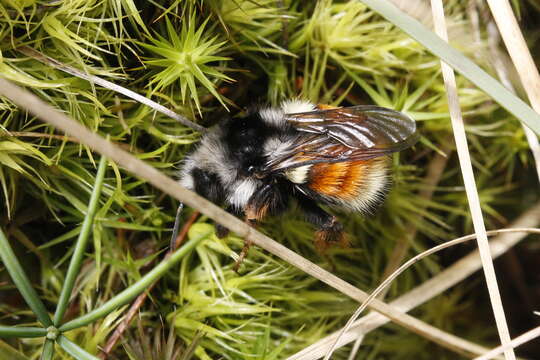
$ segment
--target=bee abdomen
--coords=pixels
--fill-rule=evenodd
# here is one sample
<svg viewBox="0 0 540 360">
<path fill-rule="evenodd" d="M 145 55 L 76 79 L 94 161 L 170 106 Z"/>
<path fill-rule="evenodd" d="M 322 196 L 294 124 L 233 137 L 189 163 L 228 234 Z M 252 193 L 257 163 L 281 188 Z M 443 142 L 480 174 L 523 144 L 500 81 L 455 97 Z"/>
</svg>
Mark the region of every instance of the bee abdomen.
<svg viewBox="0 0 540 360">
<path fill-rule="evenodd" d="M 332 163 L 323 163 L 315 164 L 310 168 L 307 180 L 305 184 L 310 190 L 318 195 L 330 205 L 335 205 L 355 211 L 366 212 L 370 213 L 383 201 L 389 182 L 388 163 L 387 158 L 376 158 L 368 160 L 344 162 Z"/>
</svg>

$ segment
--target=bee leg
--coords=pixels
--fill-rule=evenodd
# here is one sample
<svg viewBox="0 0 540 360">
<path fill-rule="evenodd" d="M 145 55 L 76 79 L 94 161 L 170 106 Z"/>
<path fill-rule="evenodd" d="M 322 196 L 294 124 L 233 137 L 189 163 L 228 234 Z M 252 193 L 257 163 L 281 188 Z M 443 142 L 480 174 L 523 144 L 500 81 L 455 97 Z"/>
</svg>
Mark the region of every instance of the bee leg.
<svg viewBox="0 0 540 360">
<path fill-rule="evenodd" d="M 317 228 L 314 241 L 316 249 L 320 254 L 324 254 L 331 246 L 338 245 L 342 247 L 348 247 L 349 243 L 343 231 L 343 227 L 336 217 L 328 213 L 319 207 L 316 202 L 305 197 L 300 197 L 298 202 L 306 217 L 306 220 L 316 226 Z"/>
<path fill-rule="evenodd" d="M 233 269 L 238 275 L 239 273 L 239 268 L 243 262 L 248 253 L 248 252 L 251 247 L 253 243 L 252 241 L 248 239 L 244 239 L 244 244 L 239 256 L 233 267 Z M 245 221 L 248 225 L 252 226 L 256 226 L 256 222 L 252 220 L 246 218 Z"/>
<path fill-rule="evenodd" d="M 225 237 L 230 233 L 229 229 L 224 226 L 220 224 L 216 223 L 215 225 L 216 231 L 216 236 L 221 239 Z"/>
<path fill-rule="evenodd" d="M 335 216 L 331 216 L 330 221 L 317 230 L 315 234 L 315 247 L 319 253 L 324 254 L 330 246 L 338 245 L 344 248 L 346 248 L 350 246 L 349 242 L 346 237 L 343 231 L 343 226 L 339 222 Z"/>
<path fill-rule="evenodd" d="M 172 233 L 169 245 L 169 251 L 174 251 L 175 247 L 176 238 L 177 238 L 179 231 L 180 221 L 180 217 L 183 210 L 184 205 L 181 201 L 178 206 Z"/>
<path fill-rule="evenodd" d="M 246 216 L 245 221 L 247 224 L 253 227 L 268 214 L 275 215 L 281 213 L 287 208 L 288 202 L 288 197 L 283 184 L 275 183 L 266 184 L 252 195 L 247 204 L 244 210 Z M 252 243 L 249 239 L 244 239 L 244 246 L 236 263 L 233 269 L 237 272 L 242 262 L 247 255 Z"/>
<path fill-rule="evenodd" d="M 225 237 L 229 234 L 230 230 L 226 227 L 218 223 L 215 224 L 216 232 L 216 236 L 221 239 Z M 241 212 L 235 210 L 235 208 L 231 207 L 227 207 L 225 210 L 230 213 L 237 217 L 241 217 Z"/>
</svg>

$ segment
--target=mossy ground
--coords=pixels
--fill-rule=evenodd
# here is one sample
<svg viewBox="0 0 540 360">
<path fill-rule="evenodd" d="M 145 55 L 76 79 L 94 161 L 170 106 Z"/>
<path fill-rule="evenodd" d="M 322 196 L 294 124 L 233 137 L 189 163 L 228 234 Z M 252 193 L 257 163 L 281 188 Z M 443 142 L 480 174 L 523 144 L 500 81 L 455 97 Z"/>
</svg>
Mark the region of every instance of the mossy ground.
<svg viewBox="0 0 540 360">
<path fill-rule="evenodd" d="M 88 127 L 118 143 L 167 174 L 175 176 L 186 153 L 197 140 L 200 134 L 145 106 L 116 93 L 54 69 L 18 52 L 15 47 L 27 45 L 61 62 L 143 94 L 202 125 L 210 126 L 256 102 L 275 104 L 292 96 L 342 106 L 373 103 L 403 111 L 417 119 L 422 137 L 415 147 L 393 157 L 393 188 L 380 212 L 369 218 L 339 213 L 353 244 L 350 249 L 333 249 L 328 259 L 317 254 L 312 243 L 313 231 L 294 208 L 282 218 L 269 219 L 260 230 L 363 290 L 373 289 L 380 281 L 397 242 L 409 242 L 408 256 L 438 243 L 473 231 L 453 140 L 438 58 L 359 2 L 274 0 L 139 1 L 131 0 L 82 0 L 59 2 L 26 0 L 22 2 L 0 1 L 0 75 L 31 89 L 41 98 Z M 194 352 L 200 359 L 282 359 L 343 326 L 357 304 L 287 264 L 255 248 L 251 250 L 239 276 L 233 270 L 233 252 L 242 248 L 242 240 L 232 235 L 220 240 L 213 236 L 161 280 L 142 309 L 138 321 L 125 336 L 126 346 L 116 346 L 114 359 L 147 359 L 150 346 L 164 344 L 152 359 L 167 359 L 165 348 L 188 344 L 202 333 Z M 56 305 L 71 254 L 85 214 L 95 178 L 98 156 L 86 148 L 0 98 L 0 184 L 2 192 L 0 223 L 47 306 Z M 177 202 L 111 163 L 107 171 L 91 241 L 67 316 L 71 318 L 95 308 L 142 276 L 154 263 L 168 243 Z M 467 124 L 467 134 L 487 227 L 502 227 L 539 199 L 534 166 L 521 125 L 468 81 L 458 76 L 459 97 Z M 496 336 L 489 315 L 478 309 L 489 308 L 478 277 L 454 288 L 414 311 L 413 315 L 450 332 L 487 345 L 495 344 Z M 457 359 L 455 355 L 392 324 L 367 335 L 359 359 Z M 447 8 L 452 44 L 493 73 L 482 26 L 478 43 L 464 3 L 454 0 Z M 419 263 L 400 277 L 387 294 L 389 300 L 419 284 L 465 252 L 462 247 Z M 4 270 L 0 274 L 0 323 L 33 325 L 34 319 Z M 97 354 L 123 316 L 122 308 L 90 326 L 69 332 L 68 337 L 92 354 Z M 446 161 L 433 196 L 418 196 L 426 186 L 430 163 Z M 42 340 L 9 340 L 10 344 L 32 359 L 39 356 Z M 526 20 L 537 18 L 535 6 L 519 3 Z M 201 216 L 190 231 L 198 233 L 213 223 Z M 173 329 L 177 340 L 173 345 L 167 329 Z M 347 351 L 340 349 L 335 358 L 347 358 Z M 527 243 L 519 251 L 534 252 Z M 182 217 L 187 220 L 193 210 L 187 209 Z M 58 358 L 70 358 L 60 351 Z M 437 158 L 442 151 L 448 159 Z"/>
</svg>

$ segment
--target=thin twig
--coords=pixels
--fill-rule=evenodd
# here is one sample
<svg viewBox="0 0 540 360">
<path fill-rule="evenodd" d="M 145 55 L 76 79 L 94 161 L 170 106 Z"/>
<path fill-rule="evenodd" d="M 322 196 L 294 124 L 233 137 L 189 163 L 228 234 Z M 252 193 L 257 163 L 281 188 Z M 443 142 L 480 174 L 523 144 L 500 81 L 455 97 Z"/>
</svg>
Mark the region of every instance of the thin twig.
<svg viewBox="0 0 540 360">
<path fill-rule="evenodd" d="M 148 297 L 149 294 L 158 282 L 156 280 L 148 289 L 148 290 L 142 293 L 134 300 L 121 323 L 116 328 L 107 341 L 105 346 L 101 350 L 99 357 L 101 359 L 107 359 L 108 356 L 128 328 L 131 322 Z M 174 248 L 169 249 L 165 257 L 168 258 L 182 243 L 186 237 L 189 229 L 197 219 L 200 214 L 196 210 L 183 226 L 174 243 L 175 244 Z"/>
<path fill-rule="evenodd" d="M 477 234 L 472 234 L 451 240 L 431 248 L 415 256 L 402 265 L 383 281 L 370 295 L 361 305 L 350 318 L 341 331 L 340 334 L 325 356 L 324 360 L 328 360 L 333 353 L 340 338 L 350 329 L 352 324 L 365 309 L 374 298 L 375 298 L 397 278 L 400 274 L 422 259 L 426 257 L 449 247 L 457 245 L 477 238 Z M 521 228 L 517 229 L 499 229 L 486 232 L 488 236 L 492 236 L 509 232 L 520 232 L 540 234 L 540 229 L 536 228 Z"/>
<path fill-rule="evenodd" d="M 187 236 L 187 234 L 190 228 L 200 215 L 199 211 L 194 211 L 190 217 L 180 231 L 177 237 L 176 238 L 174 248 L 175 249 L 179 248 Z"/>
<path fill-rule="evenodd" d="M 509 348 L 515 348 L 523 344 L 540 336 L 540 326 L 539 326 L 519 336 L 514 339 L 508 344 L 504 346 L 500 346 L 479 357 L 478 357 L 473 360 L 489 360 L 502 353 Z"/>
<path fill-rule="evenodd" d="M 492 21 L 487 25 L 488 35 L 488 43 L 491 56 L 491 60 L 499 78 L 502 84 L 515 94 L 516 92 L 509 78 L 508 69 L 502 60 L 502 55 L 499 48 L 500 34 L 494 22 Z M 540 144 L 537 136 L 531 129 L 522 123 L 521 124 L 525 133 L 529 146 L 534 158 L 538 178 L 540 182 Z M 538 112 L 540 108 L 540 99 L 537 94 L 526 89 L 533 107 Z M 522 78 L 523 85 L 526 86 L 528 85 Z M 514 65 L 518 65 L 513 56 Z M 522 70 L 517 72 L 521 75 Z M 535 67 L 536 75 L 538 72 Z"/>
<path fill-rule="evenodd" d="M 143 96 L 123 87 L 93 75 L 88 74 L 41 53 L 34 49 L 27 46 L 21 46 L 16 48 L 16 50 L 41 62 L 55 68 L 103 87 L 122 94 L 152 108 L 157 111 L 176 120 L 180 123 L 195 130 L 203 133 L 207 130 L 198 124 L 194 123 L 183 116 L 174 112 L 163 106 Z"/>
<path fill-rule="evenodd" d="M 418 232 L 418 222 L 424 217 L 421 214 L 414 216 L 414 220 L 409 220 L 408 224 L 403 232 L 403 235 L 398 238 L 383 272 L 382 279 L 385 279 L 398 268 L 407 254 L 415 237 Z M 443 155 L 437 152 L 428 165 L 426 175 L 423 179 L 423 183 L 418 194 L 419 198 L 426 200 L 430 200 L 442 176 L 447 164 L 451 150 L 450 146 L 447 142 L 442 145 L 441 151 L 446 155 Z M 363 333 L 355 343 L 350 354 L 350 358 L 354 358 L 356 353 L 359 349 L 360 343 L 364 337 Z M 384 300 L 387 293 L 390 288 L 387 287 L 376 297 L 380 300 Z"/>
<path fill-rule="evenodd" d="M 13 137 L 27 137 L 52 139 L 71 142 L 76 143 L 82 143 L 78 139 L 64 135 L 51 134 L 47 134 L 36 132 L 28 132 L 6 131 L 0 131 L 0 137 L 4 136 Z M 140 149 L 132 145 L 116 141 L 111 141 L 125 150 L 137 153 L 143 153 Z"/>
<path fill-rule="evenodd" d="M 456 147 L 473 224 L 477 238 L 477 242 L 482 262 L 484 273 L 497 328 L 502 344 L 506 346 L 510 341 L 510 336 L 494 268 L 493 261 L 490 251 L 478 193 L 476 185 L 461 112 L 454 73 L 453 69 L 442 60 L 441 65 L 445 87 L 447 91 L 448 103 Z M 435 31 L 442 39 L 448 42 L 448 38 L 444 10 L 442 0 L 431 0 Z M 513 349 L 509 349 L 505 353 L 506 360 L 515 360 Z"/>
<path fill-rule="evenodd" d="M 12 131 L 7 131 L 3 133 L 5 134 L 0 134 L 0 136 L 26 137 L 46 138 L 51 139 L 74 142 L 78 143 L 79 141 L 75 138 L 64 135 L 48 134 L 36 132 L 28 132 L 20 131 L 22 132 Z"/>
<path fill-rule="evenodd" d="M 409 311 L 440 294 L 472 274 L 481 268 L 481 262 L 477 251 L 473 251 L 455 263 L 435 276 L 390 303 L 394 307 L 404 312 Z M 339 342 L 338 346 L 343 346 L 389 322 L 389 319 L 384 317 L 377 313 L 370 313 L 357 321 L 352 325 L 351 330 L 344 335 Z M 312 360 L 322 358 L 341 332 L 337 331 L 291 356 L 288 360 Z M 524 238 L 527 233 L 505 233 L 490 241 L 490 249 L 494 258 L 503 254 Z M 540 223 L 540 200 L 510 224 L 510 228 L 519 228 L 538 227 Z"/>
<path fill-rule="evenodd" d="M 426 1 L 422 0 L 391 0 L 399 9 L 418 20 L 423 24 L 431 28 L 433 20 L 429 6 Z"/>
<path fill-rule="evenodd" d="M 266 250 L 355 300 L 361 302 L 367 298 L 368 294 L 357 288 L 299 255 L 249 226 L 245 223 L 199 195 L 182 187 L 178 182 L 168 177 L 153 167 L 138 159 L 55 109 L 41 100 L 36 96 L 4 79 L 0 79 L 0 93 L 18 105 L 27 110 L 39 118 L 72 136 L 79 138 L 81 142 L 115 162 L 122 167 L 140 178 L 144 179 L 157 188 L 199 211 L 242 237 L 251 241 L 256 245 Z M 370 308 L 382 313 L 396 323 L 420 335 L 452 350 L 461 353 L 479 353 L 478 346 L 423 322 L 380 301 L 376 300 L 370 304 Z"/>
</svg>

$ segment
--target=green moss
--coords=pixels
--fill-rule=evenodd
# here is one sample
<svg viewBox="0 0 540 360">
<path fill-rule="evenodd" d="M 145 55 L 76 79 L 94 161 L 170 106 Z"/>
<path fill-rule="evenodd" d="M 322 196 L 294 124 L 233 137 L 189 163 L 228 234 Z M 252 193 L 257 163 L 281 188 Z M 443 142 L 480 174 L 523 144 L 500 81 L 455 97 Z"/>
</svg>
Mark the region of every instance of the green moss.
<svg viewBox="0 0 540 360">
<path fill-rule="evenodd" d="M 101 135 L 106 135 L 162 171 L 174 177 L 199 134 L 133 100 L 54 69 L 16 51 L 17 46 L 28 45 L 61 62 L 143 94 L 206 127 L 260 99 L 275 104 L 285 98 L 298 97 L 338 105 L 372 103 L 406 112 L 417 120 L 422 138 L 416 147 L 393 157 L 394 186 L 381 210 L 369 218 L 339 212 L 353 246 L 349 249 L 332 249 L 326 258 L 317 254 L 312 244 L 313 230 L 294 207 L 284 217 L 268 219 L 260 230 L 363 290 L 373 289 L 380 281 L 397 242 L 410 241 L 409 256 L 454 236 L 471 232 L 471 223 L 456 157 L 452 151 L 432 199 L 417 195 L 425 186 L 428 166 L 442 149 L 452 148 L 450 123 L 438 58 L 359 2 L 251 0 L 151 2 L 103 0 L 58 2 L 38 1 L 0 1 L 0 75 L 31 89 L 46 101 Z M 243 242 L 233 235 L 219 240 L 213 235 L 161 280 L 142 309 L 142 327 L 173 329 L 176 342 L 155 336 L 153 343 L 176 348 L 196 342 L 195 357 L 206 360 L 220 355 L 228 359 L 279 359 L 300 350 L 344 325 L 356 303 L 259 249 L 252 248 L 238 275 L 231 269 Z M 0 221 L 49 311 L 54 311 L 95 182 L 97 158 L 91 150 L 38 121 L 6 100 L 0 99 L 0 184 L 2 203 Z M 89 250 L 77 278 L 68 317 L 76 317 L 96 308 L 150 271 L 168 243 L 177 203 L 139 179 L 111 164 L 106 172 Z M 466 118 L 470 149 L 487 226 L 500 227 L 538 198 L 534 167 L 525 136 L 518 122 L 462 77 L 458 77 L 460 100 Z M 452 332 L 479 341 L 490 341 L 485 319 L 463 323 L 463 314 L 474 316 L 473 302 L 463 300 L 474 292 L 469 288 L 459 288 L 433 300 L 413 314 Z M 360 358 L 427 359 L 439 350 L 441 359 L 452 357 L 434 345 L 393 325 L 368 335 Z M 0 309 L 2 325 L 34 325 L 35 319 L 14 290 L 4 268 L 0 268 Z M 94 355 L 125 315 L 120 309 L 86 327 L 68 332 L 67 337 Z M 443 255 L 418 263 L 391 287 L 389 298 L 402 294 L 437 273 L 448 262 Z M 472 48 L 470 25 L 463 4 L 452 2 L 449 13 L 454 44 L 471 55 L 485 54 L 485 43 Z M 116 347 L 114 355 L 122 359 L 140 359 L 152 348 L 134 323 L 129 345 Z M 14 343 L 21 353 L 36 358 L 44 342 L 36 339 Z M 204 216 L 192 227 L 190 235 L 213 226 Z M 413 240 L 405 239 L 412 226 L 418 232 Z M 349 356 L 342 350 L 336 358 Z M 60 351 L 59 358 L 70 356 Z"/>
</svg>

